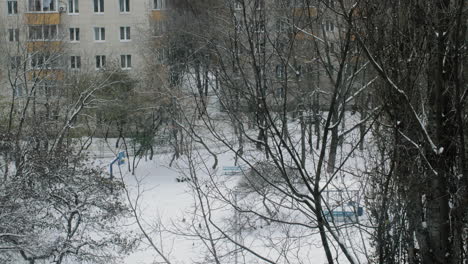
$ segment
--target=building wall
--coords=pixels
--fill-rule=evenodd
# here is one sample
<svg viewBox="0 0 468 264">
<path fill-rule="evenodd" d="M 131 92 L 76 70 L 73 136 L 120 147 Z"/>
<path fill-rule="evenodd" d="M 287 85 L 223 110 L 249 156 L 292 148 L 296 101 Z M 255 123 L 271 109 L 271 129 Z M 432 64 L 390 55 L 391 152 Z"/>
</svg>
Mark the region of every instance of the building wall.
<svg viewBox="0 0 468 264">
<path fill-rule="evenodd" d="M 72 13 L 68 5 L 70 1 L 57 1 L 56 11 L 46 12 L 28 12 L 28 0 L 17 0 L 17 14 L 9 14 L 8 0 L 0 0 L 0 41 L 2 49 L 7 50 L 2 57 L 0 66 L 1 72 L 5 73 L 8 62 L 6 57 L 27 52 L 31 54 L 53 46 L 61 46 L 61 65 L 63 71 L 70 68 L 70 56 L 81 56 L 81 71 L 95 71 L 96 60 L 95 55 L 106 55 L 106 65 L 120 67 L 120 55 L 131 55 L 131 67 L 130 71 L 136 78 L 143 66 L 143 55 L 140 51 L 150 35 L 150 21 L 152 13 L 162 13 L 159 11 L 153 12 L 153 0 L 130 0 L 130 12 L 121 13 L 119 7 L 119 0 L 104 1 L 104 13 L 94 13 L 93 0 L 78 0 L 79 13 Z M 29 41 L 29 25 L 52 25 L 57 23 L 59 33 L 54 41 Z M 105 27 L 105 41 L 94 41 L 94 27 Z M 130 27 L 130 40 L 120 41 L 120 27 Z M 70 41 L 70 28 L 80 28 L 80 41 Z M 8 29 L 19 29 L 19 41 L 10 42 Z"/>
</svg>

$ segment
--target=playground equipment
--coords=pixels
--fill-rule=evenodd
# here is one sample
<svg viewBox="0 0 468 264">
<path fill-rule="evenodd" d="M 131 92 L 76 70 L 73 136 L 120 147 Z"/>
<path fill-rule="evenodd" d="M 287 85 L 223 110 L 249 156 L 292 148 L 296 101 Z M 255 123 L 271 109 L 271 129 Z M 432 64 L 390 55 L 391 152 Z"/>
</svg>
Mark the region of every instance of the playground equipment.
<svg viewBox="0 0 468 264">
<path fill-rule="evenodd" d="M 117 162 L 118 167 L 119 166 L 123 164 L 125 164 L 125 154 L 122 150 L 121 152 L 119 152 L 117 156 L 110 164 L 110 178 L 112 181 L 113 177 L 113 165 Z"/>
<path fill-rule="evenodd" d="M 350 222 L 356 222 L 360 216 L 364 215 L 364 208 L 359 205 L 359 192 L 355 190 L 348 190 L 344 191 L 340 190 L 326 190 L 326 199 L 328 207 L 324 209 L 324 215 L 328 221 L 343 222 L 349 223 Z"/>
</svg>

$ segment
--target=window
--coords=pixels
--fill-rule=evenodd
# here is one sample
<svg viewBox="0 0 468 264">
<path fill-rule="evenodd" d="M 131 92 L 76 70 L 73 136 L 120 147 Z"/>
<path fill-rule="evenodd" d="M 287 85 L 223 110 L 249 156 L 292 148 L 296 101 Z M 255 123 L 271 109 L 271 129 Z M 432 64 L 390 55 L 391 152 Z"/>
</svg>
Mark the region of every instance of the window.
<svg viewBox="0 0 468 264">
<path fill-rule="evenodd" d="M 69 29 L 70 33 L 70 41 L 73 42 L 79 42 L 80 40 L 80 29 L 78 28 L 71 28 Z"/>
<path fill-rule="evenodd" d="M 130 0 L 119 0 L 120 12 L 122 13 L 126 13 L 130 12 Z"/>
<path fill-rule="evenodd" d="M 94 40 L 97 41 L 105 41 L 105 28 L 103 27 L 94 27 Z"/>
<path fill-rule="evenodd" d="M 325 24 L 325 30 L 328 31 L 334 31 L 334 26 L 333 22 L 332 22 L 328 20 L 327 20 Z"/>
<path fill-rule="evenodd" d="M 265 51 L 265 42 L 262 40 L 258 40 L 255 44 L 255 53 L 264 53 Z"/>
<path fill-rule="evenodd" d="M 317 79 L 319 78 L 319 71 L 318 66 L 317 64 L 312 62 L 313 63 L 307 63 L 304 68 L 304 73 L 306 73 L 310 78 Z"/>
<path fill-rule="evenodd" d="M 255 28 L 255 32 L 259 33 L 263 33 L 265 30 L 265 22 L 262 20 L 257 20 L 254 22 Z"/>
<path fill-rule="evenodd" d="M 23 96 L 23 94 L 25 90 L 24 84 L 20 83 L 22 84 L 17 84 L 14 88 L 14 92 L 13 90 L 14 96 L 19 97 Z"/>
<path fill-rule="evenodd" d="M 160 21 L 154 21 L 153 30 L 153 36 L 162 36 L 166 31 L 166 21 L 162 20 L 158 20 Z"/>
<path fill-rule="evenodd" d="M 332 9 L 334 8 L 334 0 L 325 0 L 324 3 L 326 6 Z"/>
<path fill-rule="evenodd" d="M 31 11 L 36 12 L 40 12 L 57 11 L 57 3 L 56 5 L 57 0 L 28 0 L 28 10 Z"/>
<path fill-rule="evenodd" d="M 131 40 L 130 33 L 130 27 L 120 27 L 120 40 L 123 41 L 127 41 Z"/>
<path fill-rule="evenodd" d="M 97 55 L 96 58 L 96 69 L 103 69 L 105 67 L 106 63 L 106 56 L 104 55 Z"/>
<path fill-rule="evenodd" d="M 235 51 L 237 55 L 240 55 L 244 53 L 244 48 L 242 44 L 238 41 L 236 41 L 235 46 Z"/>
<path fill-rule="evenodd" d="M 56 40 L 58 36 L 58 25 L 40 25 L 36 26 L 29 26 L 29 40 Z"/>
<path fill-rule="evenodd" d="M 121 68 L 124 69 L 131 69 L 132 65 L 131 64 L 131 55 L 121 55 Z"/>
<path fill-rule="evenodd" d="M 166 7 L 166 0 L 153 0 L 154 6 L 153 5 L 154 9 L 158 10 L 165 9 Z"/>
<path fill-rule="evenodd" d="M 19 40 L 19 29 L 15 28 L 17 29 L 8 29 L 8 33 L 9 37 L 8 38 L 10 42 L 18 42 Z"/>
<path fill-rule="evenodd" d="M 237 33 L 240 33 L 242 31 L 243 27 L 243 21 L 240 19 L 236 19 L 235 28 Z"/>
<path fill-rule="evenodd" d="M 79 12 L 79 0 L 69 0 L 68 3 L 68 10 L 69 14 L 78 14 Z"/>
<path fill-rule="evenodd" d="M 255 5 L 255 9 L 259 10 L 264 9 L 265 5 L 265 1 L 263 0 L 255 0 L 254 5 Z"/>
<path fill-rule="evenodd" d="M 303 72 L 302 65 L 297 65 L 295 68 L 295 72 L 296 78 L 301 78 Z"/>
<path fill-rule="evenodd" d="M 8 0 L 7 3 L 8 16 L 9 15 L 13 15 L 18 13 L 18 4 L 17 0 Z"/>
<path fill-rule="evenodd" d="M 234 3 L 234 9 L 236 10 L 240 10 L 242 9 L 242 5 L 240 1 L 241 0 L 235 0 Z"/>
<path fill-rule="evenodd" d="M 161 64 L 165 63 L 166 60 L 168 56 L 168 50 L 164 48 L 161 48 L 157 49 L 157 59 L 156 61 Z"/>
<path fill-rule="evenodd" d="M 41 69 L 50 69 L 57 68 L 58 66 L 58 56 L 50 54 L 44 53 L 36 53 L 31 56 L 31 66 L 32 68 Z"/>
<path fill-rule="evenodd" d="M 104 0 L 93 0 L 94 6 L 94 12 L 97 13 L 104 13 Z"/>
<path fill-rule="evenodd" d="M 73 69 L 80 69 L 81 67 L 81 56 L 70 56 L 70 68 Z"/>
<path fill-rule="evenodd" d="M 37 88 L 36 88 L 39 94 L 45 96 L 56 96 L 57 94 L 57 82 L 54 80 L 41 80 L 36 84 Z"/>
<path fill-rule="evenodd" d="M 302 8 L 307 6 L 307 3 L 304 2 L 304 0 L 294 0 L 290 2 L 290 6 L 296 8 Z"/>
<path fill-rule="evenodd" d="M 279 79 L 283 79 L 285 76 L 285 69 L 284 65 L 277 65 L 276 68 L 276 77 Z"/>
<path fill-rule="evenodd" d="M 276 97 L 280 98 L 284 98 L 285 96 L 284 88 L 282 87 L 280 87 L 276 89 L 276 94 L 275 92 Z"/>
<path fill-rule="evenodd" d="M 286 32 L 288 30 L 289 26 L 288 22 L 286 20 L 282 19 L 281 19 L 277 21 L 276 25 L 277 27 L 277 31 L 280 32 Z"/>
<path fill-rule="evenodd" d="M 13 69 L 19 69 L 21 66 L 21 56 L 13 56 L 11 57 L 10 58 L 10 68 Z"/>
</svg>

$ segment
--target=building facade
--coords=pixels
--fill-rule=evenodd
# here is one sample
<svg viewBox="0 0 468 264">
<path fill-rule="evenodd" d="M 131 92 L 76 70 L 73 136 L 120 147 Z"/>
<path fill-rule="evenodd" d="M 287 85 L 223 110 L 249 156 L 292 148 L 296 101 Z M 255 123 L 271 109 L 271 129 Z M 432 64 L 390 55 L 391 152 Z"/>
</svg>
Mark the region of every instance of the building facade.
<svg viewBox="0 0 468 264">
<path fill-rule="evenodd" d="M 97 0 L 0 0 L 0 45 L 3 51 L 0 61 L 0 80 L 4 83 L 23 83 L 38 77 L 42 79 L 59 80 L 68 72 L 91 72 L 106 68 L 122 69 L 138 79 L 139 72 L 143 67 L 143 54 L 141 50 L 149 36 L 153 36 L 152 21 L 163 21 L 166 7 L 165 0 L 117 0 L 113 1 Z M 19 95 L 25 92 L 19 86 L 15 92 Z M 27 80 L 18 80 L 25 76 Z"/>
</svg>

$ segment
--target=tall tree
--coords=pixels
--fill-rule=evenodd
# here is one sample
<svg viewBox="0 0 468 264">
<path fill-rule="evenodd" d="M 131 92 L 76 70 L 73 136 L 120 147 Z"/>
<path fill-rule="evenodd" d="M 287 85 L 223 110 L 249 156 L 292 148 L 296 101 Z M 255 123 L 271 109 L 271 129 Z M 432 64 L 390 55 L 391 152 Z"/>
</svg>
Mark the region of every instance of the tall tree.
<svg viewBox="0 0 468 264">
<path fill-rule="evenodd" d="M 392 126 L 392 147 L 389 161 L 394 169 L 389 171 L 388 179 L 394 191 L 382 193 L 382 203 L 389 200 L 389 196 L 395 191 L 400 199 L 391 201 L 403 204 L 405 211 L 391 212 L 389 206 L 384 206 L 379 215 L 387 214 L 391 217 L 407 219 L 398 224 L 404 231 L 399 237 L 406 243 L 398 245 L 405 250 L 406 254 L 397 258 L 392 257 L 386 246 L 387 241 L 378 239 L 379 263 L 396 263 L 406 259 L 411 263 L 415 263 L 419 260 L 424 263 L 463 263 L 466 259 L 467 195 L 466 140 L 466 72 L 463 68 L 466 64 L 466 32 L 467 10 L 465 1 L 440 0 L 427 2 L 416 1 L 388 1 L 384 3 L 376 1 L 361 1 L 352 5 L 343 0 L 340 4 L 349 26 L 353 28 L 355 36 L 373 67 L 380 76 L 380 92 L 377 96 L 385 108 L 386 114 L 383 122 Z M 385 221 L 386 216 L 379 219 Z"/>
</svg>

